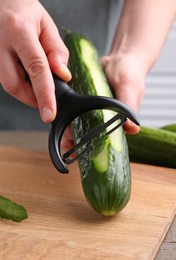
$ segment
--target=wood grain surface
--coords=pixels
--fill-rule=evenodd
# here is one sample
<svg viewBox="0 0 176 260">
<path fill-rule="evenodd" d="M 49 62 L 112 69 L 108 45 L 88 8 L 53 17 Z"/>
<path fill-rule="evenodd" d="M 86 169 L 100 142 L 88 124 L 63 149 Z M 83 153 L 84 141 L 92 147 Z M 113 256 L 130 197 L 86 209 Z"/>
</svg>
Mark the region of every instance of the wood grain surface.
<svg viewBox="0 0 176 260">
<path fill-rule="evenodd" d="M 132 192 L 130 201 L 124 210 L 116 216 L 110 218 L 104 217 L 94 211 L 88 204 L 83 194 L 77 164 L 70 166 L 70 173 L 65 175 L 59 174 L 54 168 L 47 153 L 38 152 L 33 150 L 1 146 L 0 149 L 0 194 L 5 196 L 25 206 L 28 210 L 29 218 L 21 223 L 15 223 L 5 220 L 0 220 L 0 259 L 10 260 L 33 259 L 37 260 L 42 259 L 123 259 L 152 259 L 154 258 L 175 215 L 176 211 L 176 175 L 174 169 L 164 168 L 131 163 L 132 175 Z"/>
</svg>

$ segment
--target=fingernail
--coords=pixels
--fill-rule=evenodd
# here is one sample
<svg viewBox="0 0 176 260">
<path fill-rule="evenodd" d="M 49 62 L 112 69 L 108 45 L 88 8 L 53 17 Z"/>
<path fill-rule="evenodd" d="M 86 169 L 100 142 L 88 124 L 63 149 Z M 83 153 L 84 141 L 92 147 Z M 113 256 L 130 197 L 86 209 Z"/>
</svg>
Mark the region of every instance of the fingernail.
<svg viewBox="0 0 176 260">
<path fill-rule="evenodd" d="M 63 80 L 67 81 L 66 82 L 71 80 L 72 76 L 71 77 L 71 73 L 67 66 L 64 64 L 63 63 L 62 67 L 61 67 L 59 72 Z"/>
<path fill-rule="evenodd" d="M 53 113 L 51 109 L 47 107 L 46 107 L 42 109 L 42 118 L 44 122 L 46 122 L 51 121 L 53 117 Z"/>
</svg>

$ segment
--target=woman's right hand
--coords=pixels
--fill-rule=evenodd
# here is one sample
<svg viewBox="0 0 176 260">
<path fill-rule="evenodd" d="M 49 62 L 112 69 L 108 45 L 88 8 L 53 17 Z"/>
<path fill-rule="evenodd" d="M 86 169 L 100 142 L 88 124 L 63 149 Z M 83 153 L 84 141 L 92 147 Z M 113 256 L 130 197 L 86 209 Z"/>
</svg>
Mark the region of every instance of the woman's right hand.
<svg viewBox="0 0 176 260">
<path fill-rule="evenodd" d="M 51 70 L 61 78 L 66 81 L 71 80 L 71 75 L 67 67 L 69 53 L 60 36 L 56 26 L 49 15 L 38 0 L 0 0 L 0 55 L 1 59 L 0 68 L 0 81 L 5 91 L 19 100 L 28 105 L 39 108 L 41 117 L 44 122 L 50 122 L 54 120 L 56 113 L 56 105 L 53 80 Z M 26 80 L 25 70 L 29 77 L 30 81 Z"/>
</svg>

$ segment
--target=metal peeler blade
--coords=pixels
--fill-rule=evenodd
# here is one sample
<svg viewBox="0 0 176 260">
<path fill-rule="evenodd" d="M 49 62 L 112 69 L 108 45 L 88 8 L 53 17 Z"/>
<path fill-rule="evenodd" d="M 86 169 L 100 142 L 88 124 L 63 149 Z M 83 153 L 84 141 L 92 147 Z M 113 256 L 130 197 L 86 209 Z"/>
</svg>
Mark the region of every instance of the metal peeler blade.
<svg viewBox="0 0 176 260">
<path fill-rule="evenodd" d="M 64 153 L 62 158 L 65 163 L 70 164 L 72 163 L 83 156 L 89 151 L 92 150 L 92 146 L 90 145 L 90 141 L 96 136 L 103 132 L 108 127 L 116 121 L 120 119 L 121 119 L 121 122 L 114 127 L 112 129 L 105 133 L 105 135 L 109 135 L 110 134 L 126 122 L 126 120 L 127 120 L 125 116 L 119 113 L 113 117 L 105 123 L 100 125 L 98 125 L 92 129 L 86 134 L 82 137 L 80 142 L 68 151 L 65 153 Z M 82 152 L 78 153 L 77 154 L 75 157 L 72 157 L 73 153 L 77 152 L 81 146 L 88 144 L 87 145 L 87 146 Z"/>
</svg>

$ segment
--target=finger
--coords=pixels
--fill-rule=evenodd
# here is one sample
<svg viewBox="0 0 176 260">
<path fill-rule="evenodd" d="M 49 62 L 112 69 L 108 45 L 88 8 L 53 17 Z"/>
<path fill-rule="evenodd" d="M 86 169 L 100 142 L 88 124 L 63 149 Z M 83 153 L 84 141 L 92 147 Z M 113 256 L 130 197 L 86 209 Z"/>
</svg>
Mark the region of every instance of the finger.
<svg viewBox="0 0 176 260">
<path fill-rule="evenodd" d="M 69 54 L 69 52 L 62 40 L 60 36 L 57 28 L 50 16 L 48 14 L 44 15 L 41 24 L 41 30 L 42 32 L 40 36 L 40 41 L 43 48 L 46 54 L 52 71 L 65 81 L 69 81 L 71 78 L 71 74 L 67 66 L 68 62 Z"/>
<path fill-rule="evenodd" d="M 16 39 L 15 49 L 25 69 L 29 76 L 37 101 L 40 112 L 41 117 L 44 122 L 50 122 L 54 119 L 56 112 L 56 104 L 53 78 L 49 66 L 47 58 L 36 34 L 35 30 L 30 28 L 26 33 L 21 34 L 21 36 Z"/>
<path fill-rule="evenodd" d="M 74 145 L 72 136 L 70 128 L 70 127 L 71 126 L 67 127 L 65 131 L 62 139 L 61 146 L 65 151 L 71 149 L 73 146 Z"/>
<path fill-rule="evenodd" d="M 31 86 L 30 82 L 26 80 L 25 72 L 24 71 L 20 64 L 19 65 L 18 59 L 15 54 L 9 53 L 11 52 L 5 53 L 5 50 L 1 56 L 0 71 L 0 80 L 3 87 L 6 92 L 17 99 L 26 104 L 33 107 L 37 107 L 37 102 Z"/>
<path fill-rule="evenodd" d="M 138 95 L 138 93 L 133 85 L 132 87 L 131 84 L 125 83 L 119 83 L 115 89 L 114 87 L 114 93 L 116 98 L 120 101 L 126 104 L 135 111 L 137 112 L 140 104 L 139 100 L 141 100 Z M 130 120 L 126 120 L 128 121 L 124 124 L 124 128 L 127 133 L 131 134 L 135 134 L 139 132 L 140 128 L 140 127 L 131 121 Z"/>
<path fill-rule="evenodd" d="M 66 152 L 70 150 L 72 147 L 73 149 L 74 144 L 70 128 L 70 127 L 71 126 L 67 127 L 64 133 L 61 143 L 61 147 L 64 152 Z M 73 158 L 76 154 L 77 153 L 73 153 L 71 157 Z"/>
<path fill-rule="evenodd" d="M 126 133 L 131 134 L 137 134 L 140 130 L 140 126 L 137 125 L 132 122 L 133 121 L 128 120 L 127 121 L 124 125 L 125 126 L 123 126 Z"/>
<path fill-rule="evenodd" d="M 62 140 L 61 145 L 62 150 L 65 152 L 69 151 L 72 147 L 73 149 L 74 144 L 73 140 L 69 140 L 65 139 L 66 140 Z"/>
<path fill-rule="evenodd" d="M 64 134 L 63 138 L 68 140 L 72 140 L 73 139 L 72 136 L 70 126 L 68 126 L 65 131 Z"/>
</svg>

